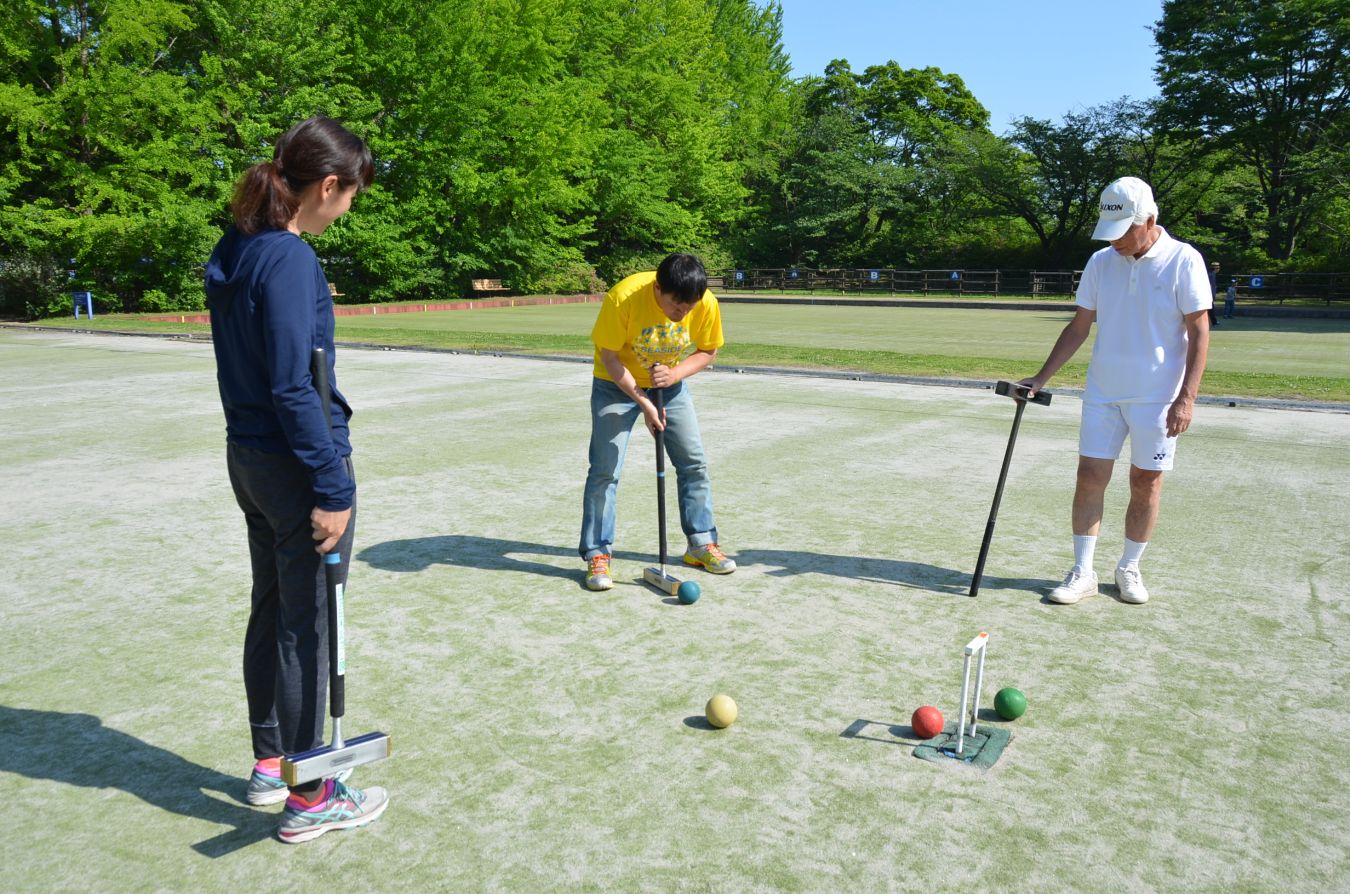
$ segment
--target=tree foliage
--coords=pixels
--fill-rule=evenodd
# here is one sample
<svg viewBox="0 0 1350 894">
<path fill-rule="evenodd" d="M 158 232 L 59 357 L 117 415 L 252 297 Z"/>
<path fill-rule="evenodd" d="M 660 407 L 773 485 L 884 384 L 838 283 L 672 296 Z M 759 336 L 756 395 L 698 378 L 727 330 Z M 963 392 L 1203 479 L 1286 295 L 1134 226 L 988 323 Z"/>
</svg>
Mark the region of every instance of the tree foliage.
<svg viewBox="0 0 1350 894">
<path fill-rule="evenodd" d="M 199 150 L 203 113 L 184 79 L 173 71 L 169 55 L 175 42 L 192 27 L 186 8 L 179 3 L 114 0 L 99 4 L 26 1 L 0 27 L 6 35 L 4 79 L 0 86 L 0 118 L 8 137 L 0 153 L 0 251 L 8 264 L 48 271 L 89 270 L 82 283 L 104 294 L 139 296 L 152 288 L 160 295 L 187 290 L 196 258 L 208 244 L 210 211 L 199 194 L 217 176 Z M 24 301 L 30 313 L 46 304 L 41 293 Z M 50 286 L 61 280 L 47 276 Z"/>
<path fill-rule="evenodd" d="M 377 160 L 376 186 L 315 243 L 329 273 L 351 300 L 426 299 L 464 294 L 472 277 L 502 278 L 517 291 L 594 290 L 677 249 L 698 251 L 713 266 L 1065 266 L 1084 258 L 1098 190 L 1115 176 L 1130 172 L 1153 182 L 1169 228 L 1224 260 L 1311 257 L 1330 265 L 1346 258 L 1346 25 L 1333 0 L 1168 0 L 1157 30 L 1164 103 L 1118 102 L 1048 120 L 1021 118 L 1003 136 L 989 132 L 987 112 L 956 73 L 889 62 L 857 71 L 841 58 L 816 77 L 791 79 L 779 3 L 736 0 L 11 0 L 0 6 L 0 313 L 35 315 L 66 307 L 68 289 L 91 289 L 101 310 L 169 310 L 201 307 L 201 265 L 224 226 L 231 187 L 247 167 L 270 156 L 273 139 L 298 119 L 321 112 L 339 119 L 369 141 Z"/>
<path fill-rule="evenodd" d="M 1255 175 L 1264 204 L 1265 249 L 1272 258 L 1292 258 L 1300 238 L 1340 194 L 1350 160 L 1350 19 L 1344 0 L 1167 0 L 1155 32 L 1159 53 L 1158 73 L 1169 119 L 1208 138 L 1213 151 L 1229 151 Z"/>
<path fill-rule="evenodd" d="M 795 85 L 790 109 L 796 124 L 780 145 L 780 166 L 766 184 L 773 209 L 759 256 L 793 264 L 844 266 L 893 264 L 897 258 L 912 259 L 931 238 L 933 217 L 940 205 L 941 160 L 948 145 L 966 133 L 987 127 L 988 114 L 958 77 L 933 69 L 903 69 L 893 61 L 856 74 L 845 60 L 834 60 L 821 78 L 807 78 Z"/>
</svg>

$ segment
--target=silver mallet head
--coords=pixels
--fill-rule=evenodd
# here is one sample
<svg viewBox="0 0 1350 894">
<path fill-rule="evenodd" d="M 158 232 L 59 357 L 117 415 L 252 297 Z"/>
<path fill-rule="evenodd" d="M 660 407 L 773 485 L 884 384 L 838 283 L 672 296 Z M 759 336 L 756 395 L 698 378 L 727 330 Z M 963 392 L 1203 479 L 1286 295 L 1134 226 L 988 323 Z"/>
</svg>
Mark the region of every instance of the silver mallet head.
<svg viewBox="0 0 1350 894">
<path fill-rule="evenodd" d="M 282 780 L 289 786 L 297 786 L 317 780 L 333 776 L 346 769 L 385 759 L 390 755 L 390 736 L 381 732 L 373 732 L 341 743 L 325 746 L 282 759 L 281 764 Z"/>
<path fill-rule="evenodd" d="M 646 567 L 643 573 L 644 582 L 671 596 L 678 597 L 679 586 L 685 581 L 665 572 L 664 568 Z"/>
</svg>

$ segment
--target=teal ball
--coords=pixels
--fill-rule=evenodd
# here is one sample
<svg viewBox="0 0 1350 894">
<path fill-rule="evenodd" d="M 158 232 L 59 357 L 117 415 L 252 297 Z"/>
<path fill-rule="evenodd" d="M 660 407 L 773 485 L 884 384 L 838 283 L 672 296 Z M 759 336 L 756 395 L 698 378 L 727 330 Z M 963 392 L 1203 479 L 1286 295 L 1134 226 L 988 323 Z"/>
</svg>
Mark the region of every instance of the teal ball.
<svg viewBox="0 0 1350 894">
<path fill-rule="evenodd" d="M 677 592 L 677 597 L 680 603 L 688 605 L 696 602 L 701 597 L 701 590 L 698 584 L 692 581 L 684 581 L 679 586 Z"/>
</svg>

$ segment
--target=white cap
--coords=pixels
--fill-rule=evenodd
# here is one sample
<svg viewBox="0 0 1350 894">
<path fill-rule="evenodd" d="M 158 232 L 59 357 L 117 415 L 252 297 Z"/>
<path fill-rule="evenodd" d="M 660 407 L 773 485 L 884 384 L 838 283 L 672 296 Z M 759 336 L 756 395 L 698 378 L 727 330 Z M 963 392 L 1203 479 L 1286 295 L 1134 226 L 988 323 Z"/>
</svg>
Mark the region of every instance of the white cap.
<svg viewBox="0 0 1350 894">
<path fill-rule="evenodd" d="M 1136 177 L 1123 177 L 1109 184 L 1101 194 L 1099 219 L 1092 236 L 1093 240 L 1113 241 L 1121 238 L 1132 225 L 1145 222 L 1150 216 L 1156 218 L 1158 210 L 1149 184 Z"/>
</svg>

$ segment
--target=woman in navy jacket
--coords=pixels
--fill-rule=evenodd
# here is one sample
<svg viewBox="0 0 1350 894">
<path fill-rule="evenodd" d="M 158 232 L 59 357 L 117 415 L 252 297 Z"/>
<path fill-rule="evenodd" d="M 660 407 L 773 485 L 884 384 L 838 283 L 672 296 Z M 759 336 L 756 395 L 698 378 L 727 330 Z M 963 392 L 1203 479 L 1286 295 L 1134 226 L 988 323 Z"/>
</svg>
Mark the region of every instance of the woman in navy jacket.
<svg viewBox="0 0 1350 894">
<path fill-rule="evenodd" d="M 373 182 L 374 162 L 366 144 L 333 120 L 318 115 L 296 125 L 277 140 L 271 161 L 253 166 L 237 183 L 231 206 L 235 224 L 219 241 L 207 265 L 206 282 L 218 381 L 227 426 L 227 467 L 236 499 L 245 516 L 252 567 L 252 608 L 245 637 L 244 677 L 255 762 L 246 794 L 249 804 L 286 803 L 277 835 L 285 842 L 305 841 L 334 828 L 362 825 L 378 817 L 387 804 L 387 794 L 376 786 L 360 791 L 332 778 L 289 790 L 280 778 L 279 759 L 322 746 L 328 671 L 328 616 L 321 555 L 339 548 L 345 580 L 355 522 L 356 491 L 348 429 L 351 408 L 338 389 L 334 364 L 334 322 L 328 281 L 303 233 L 318 235 L 349 209 L 355 194 Z M 314 348 L 324 347 L 331 387 L 331 418 L 326 418 L 309 366 Z"/>
</svg>

